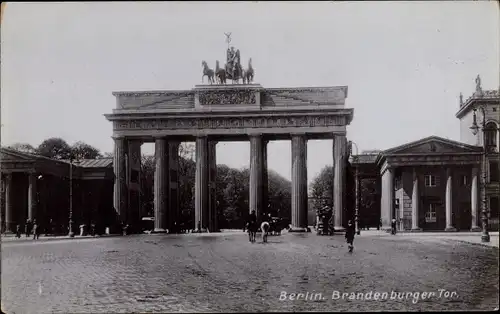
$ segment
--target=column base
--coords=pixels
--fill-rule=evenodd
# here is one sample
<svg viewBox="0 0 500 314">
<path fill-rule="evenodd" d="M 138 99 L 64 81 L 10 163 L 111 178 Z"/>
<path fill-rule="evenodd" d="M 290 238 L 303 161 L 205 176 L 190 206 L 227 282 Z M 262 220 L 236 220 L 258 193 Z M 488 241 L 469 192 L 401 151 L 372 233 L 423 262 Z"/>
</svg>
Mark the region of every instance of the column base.
<svg viewBox="0 0 500 314">
<path fill-rule="evenodd" d="M 345 233 L 346 229 L 342 226 L 334 226 L 334 231 L 333 229 L 334 234 L 337 233 Z"/>
<path fill-rule="evenodd" d="M 167 233 L 168 233 L 168 230 L 166 229 L 160 228 L 156 228 L 150 233 L 152 234 Z"/>
<path fill-rule="evenodd" d="M 422 228 L 418 227 L 412 227 L 410 231 L 411 232 L 422 232 L 423 230 Z"/>
<path fill-rule="evenodd" d="M 481 242 L 486 243 L 490 242 L 490 235 L 488 234 L 482 234 L 481 237 Z"/>
<path fill-rule="evenodd" d="M 387 232 L 391 232 L 392 228 L 390 225 L 388 226 L 384 226 L 380 227 L 380 230 Z"/>
<path fill-rule="evenodd" d="M 192 228 L 191 233 L 210 233 L 210 231 L 209 230 L 205 228 L 206 229 L 200 229 L 202 230 L 197 229 L 193 229 Z"/>
<path fill-rule="evenodd" d="M 311 232 L 310 228 L 300 227 L 292 227 L 287 231 L 290 233 L 308 232 Z"/>
<path fill-rule="evenodd" d="M 482 231 L 481 227 L 476 226 L 474 227 L 473 227 L 469 230 L 472 232 L 478 232 Z"/>
<path fill-rule="evenodd" d="M 445 228 L 445 232 L 456 232 L 457 230 L 455 227 L 451 226 Z"/>
</svg>

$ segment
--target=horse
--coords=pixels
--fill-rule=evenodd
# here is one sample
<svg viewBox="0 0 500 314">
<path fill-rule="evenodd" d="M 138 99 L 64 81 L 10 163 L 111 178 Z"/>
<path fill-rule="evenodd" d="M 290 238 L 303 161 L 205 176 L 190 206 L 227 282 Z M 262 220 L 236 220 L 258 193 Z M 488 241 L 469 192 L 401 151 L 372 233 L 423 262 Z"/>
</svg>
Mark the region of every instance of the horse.
<svg viewBox="0 0 500 314">
<path fill-rule="evenodd" d="M 255 242 L 256 235 L 257 229 L 257 223 L 255 222 L 250 222 L 248 223 L 247 224 L 247 229 L 249 234 L 249 238 L 250 242 Z"/>
<path fill-rule="evenodd" d="M 249 61 L 248 68 L 245 72 L 244 70 L 243 80 L 244 82 L 246 81 L 247 85 L 248 84 L 252 83 L 254 76 L 254 70 L 252 66 L 252 60 L 250 57 Z"/>
<path fill-rule="evenodd" d="M 202 84 L 203 82 L 204 76 L 207 76 L 210 84 L 214 83 L 214 71 L 207 66 L 209 65 L 205 62 L 207 61 L 202 61 L 203 71 L 202 80 Z"/>
<path fill-rule="evenodd" d="M 223 69 L 219 67 L 219 62 L 217 59 L 216 63 L 216 67 L 215 74 L 217 81 L 218 84 L 226 84 L 226 71 Z"/>
<path fill-rule="evenodd" d="M 270 226 L 269 222 L 265 221 L 263 222 L 262 222 L 261 226 L 263 241 L 265 243 L 267 242 L 268 234 L 270 227 Z"/>
</svg>

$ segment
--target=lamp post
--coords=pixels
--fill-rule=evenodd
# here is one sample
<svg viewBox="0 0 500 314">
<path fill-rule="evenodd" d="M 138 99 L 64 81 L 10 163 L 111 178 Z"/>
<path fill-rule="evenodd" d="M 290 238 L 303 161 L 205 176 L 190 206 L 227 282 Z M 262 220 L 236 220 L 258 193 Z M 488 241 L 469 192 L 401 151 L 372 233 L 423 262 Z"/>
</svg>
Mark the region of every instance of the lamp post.
<svg viewBox="0 0 500 314">
<path fill-rule="evenodd" d="M 74 159 L 70 157 L 70 168 L 69 179 L 70 183 L 69 190 L 69 203 L 70 201 L 69 208 L 69 229 L 68 236 L 70 237 L 74 237 L 73 226 L 73 163 L 79 164 L 79 161 L 74 161 Z"/>
<path fill-rule="evenodd" d="M 483 107 L 478 107 L 482 113 L 482 117 L 481 126 L 479 127 L 476 121 L 476 109 L 473 109 L 473 123 L 470 128 L 473 134 L 476 136 L 480 128 L 483 134 L 482 147 L 483 145 L 482 163 L 481 172 L 482 170 L 481 183 L 481 191 L 482 213 L 482 229 L 481 242 L 490 242 L 490 236 L 487 229 L 488 223 L 488 216 L 486 192 L 486 174 L 487 151 L 486 142 L 484 136 L 485 125 L 486 119 L 485 111 Z"/>
<path fill-rule="evenodd" d="M 355 172 L 355 230 L 357 235 L 360 235 L 359 222 L 359 183 L 360 185 L 359 178 L 359 166 L 357 166 Z M 352 156 L 352 146 L 353 144 L 356 148 L 356 154 L 357 155 L 353 156 L 353 161 L 357 161 L 359 152 L 357 144 L 351 141 L 350 142 L 350 153 Z"/>
</svg>

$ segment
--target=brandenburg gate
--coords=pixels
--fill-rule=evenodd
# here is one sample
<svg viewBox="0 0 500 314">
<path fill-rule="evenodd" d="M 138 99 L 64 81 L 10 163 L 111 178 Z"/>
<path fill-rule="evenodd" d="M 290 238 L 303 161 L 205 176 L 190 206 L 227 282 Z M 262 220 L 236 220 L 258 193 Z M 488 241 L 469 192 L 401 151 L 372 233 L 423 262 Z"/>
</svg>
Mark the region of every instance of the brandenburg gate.
<svg viewBox="0 0 500 314">
<path fill-rule="evenodd" d="M 155 232 L 169 231 L 179 216 L 178 163 L 179 159 L 178 150 L 179 144 L 184 141 L 196 141 L 195 208 L 195 229 L 217 231 L 215 190 L 216 166 L 216 143 L 220 141 L 250 141 L 249 212 L 255 210 L 258 218 L 267 208 L 267 143 L 273 140 L 291 140 L 292 160 L 292 230 L 307 230 L 308 195 L 307 186 L 307 140 L 312 139 L 333 139 L 334 186 L 333 190 L 335 221 L 336 230 L 343 229 L 343 218 L 345 210 L 345 176 L 348 154 L 346 134 L 346 127 L 353 120 L 353 109 L 345 108 L 348 87 L 266 88 L 253 83 L 253 70 L 249 61 L 249 69 L 243 70 L 239 62 L 239 50 L 236 61 L 229 48 L 226 69 L 213 71 L 203 61 L 204 73 L 209 79 L 209 85 L 198 85 L 190 90 L 115 92 L 116 106 L 112 113 L 104 116 L 113 123 L 115 185 L 114 190 L 114 208 L 123 223 L 134 224 L 140 221 L 139 203 L 136 198 L 139 193 L 140 147 L 143 142 L 154 142 L 156 168 L 154 178 L 154 198 Z M 226 77 L 233 81 L 226 84 Z M 238 84 L 241 77 L 245 84 Z"/>
</svg>

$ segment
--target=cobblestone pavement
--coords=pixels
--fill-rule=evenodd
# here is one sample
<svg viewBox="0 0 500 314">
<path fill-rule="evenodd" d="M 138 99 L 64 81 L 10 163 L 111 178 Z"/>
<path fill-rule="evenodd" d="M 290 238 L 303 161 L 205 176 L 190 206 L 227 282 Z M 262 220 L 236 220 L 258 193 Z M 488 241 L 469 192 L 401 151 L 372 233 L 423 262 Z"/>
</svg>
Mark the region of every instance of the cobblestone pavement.
<svg viewBox="0 0 500 314">
<path fill-rule="evenodd" d="M 317 236 L 313 233 L 305 234 L 288 234 L 268 238 L 270 243 L 262 244 L 259 235 L 256 243 L 249 243 L 243 232 L 227 235 L 204 234 L 200 236 L 166 235 L 142 235 L 123 237 L 35 242 L 2 243 L 2 310 L 7 313 L 145 312 L 230 312 L 283 311 L 370 311 L 393 310 L 423 311 L 430 310 L 491 310 L 498 306 L 498 249 L 433 238 L 421 239 L 360 236 L 355 241 L 355 251 L 349 255 L 343 236 Z M 339 294 L 351 292 L 366 293 L 373 291 L 372 300 L 352 300 Z M 300 300 L 290 300 L 290 293 L 304 293 Z M 406 297 L 401 292 L 420 293 L 420 298 Z M 378 296 L 380 300 L 374 300 L 376 292 L 389 294 Z M 424 292 L 435 293 L 424 296 Z"/>
</svg>

